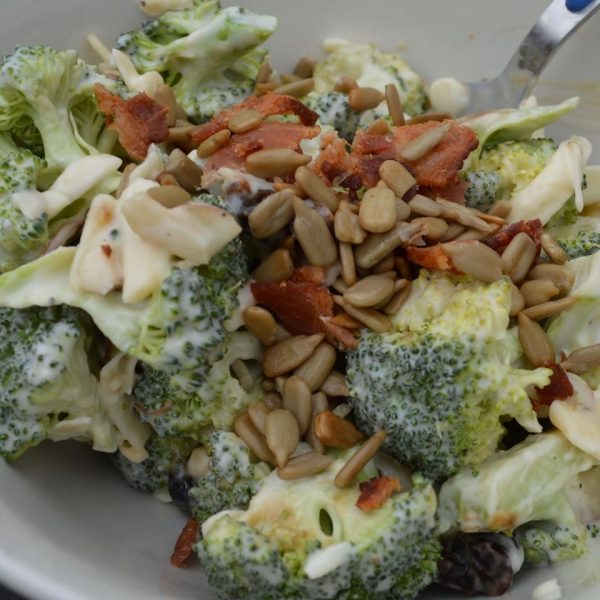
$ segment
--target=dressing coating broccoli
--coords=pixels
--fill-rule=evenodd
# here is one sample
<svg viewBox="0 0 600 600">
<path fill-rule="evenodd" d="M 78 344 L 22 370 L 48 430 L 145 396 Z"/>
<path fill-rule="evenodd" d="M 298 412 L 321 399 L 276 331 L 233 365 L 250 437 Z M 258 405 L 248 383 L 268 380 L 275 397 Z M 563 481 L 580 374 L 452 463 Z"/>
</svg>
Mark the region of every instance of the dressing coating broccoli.
<svg viewBox="0 0 600 600">
<path fill-rule="evenodd" d="M 195 480 L 195 484 L 188 494 L 194 502 L 192 513 L 197 522 L 202 523 L 212 516 L 224 510 L 247 508 L 253 496 L 257 493 L 272 469 L 268 464 L 261 461 L 255 463 L 251 461 L 250 451 L 244 442 L 232 432 L 217 430 L 210 435 L 206 447 L 210 459 L 208 472 Z"/>
<path fill-rule="evenodd" d="M 383 448 L 395 459 L 436 480 L 443 479 L 467 466 L 475 466 L 493 453 L 505 432 L 500 417 L 511 416 L 531 432 L 541 431 L 525 389 L 532 384 L 543 387 L 549 383 L 550 370 L 546 369 L 525 370 L 513 367 L 522 356 L 515 329 L 509 326 L 510 284 L 505 279 L 489 285 L 464 277 L 423 270 L 405 304 L 394 319 L 395 331 L 383 335 L 367 329 L 362 335 L 357 348 L 348 353 L 347 379 L 357 425 L 367 436 L 383 428 L 389 432 Z"/>
<path fill-rule="evenodd" d="M 285 598 L 344 599 L 413 599 L 435 576 L 437 559 L 440 551 L 435 514 L 436 497 L 431 484 L 419 476 L 414 476 L 414 487 L 390 498 L 379 508 L 365 513 L 355 505 L 359 496 L 358 482 L 342 490 L 334 486 L 334 478 L 345 463 L 345 458 L 339 458 L 323 473 L 285 482 L 274 472 L 266 478 L 260 490 L 252 499 L 248 511 L 228 511 L 215 515 L 203 525 L 203 539 L 198 545 L 198 552 L 209 580 L 222 598 L 241 600 L 260 597 L 276 600 Z"/>
<path fill-rule="evenodd" d="M 600 219 L 594 216 L 587 216 L 581 215 L 576 218 L 574 222 L 565 222 L 556 225 L 549 223 L 545 230 L 553 236 L 561 247 L 565 250 L 570 260 L 590 255 L 596 252 L 600 247 Z"/>
<path fill-rule="evenodd" d="M 453 527 L 465 532 L 491 531 L 514 534 L 516 541 L 524 547 L 526 561 L 559 563 L 578 558 L 587 552 L 586 529 L 578 520 L 564 488 L 572 477 L 593 467 L 598 461 L 570 443 L 559 430 L 530 436 L 526 440 L 507 451 L 500 451 L 481 464 L 475 473 L 472 469 L 465 469 L 444 483 L 439 494 L 440 527 L 443 532 Z M 489 494 L 492 489 L 501 489 L 503 493 Z"/>
<path fill-rule="evenodd" d="M 220 110 L 241 101 L 250 94 L 267 51 L 257 47 L 275 31 L 277 24 L 275 17 L 258 15 L 238 7 L 230 7 L 220 10 L 220 3 L 215 0 L 195 0 L 191 6 L 179 9 L 166 11 L 155 20 L 146 22 L 141 29 L 122 34 L 116 41 L 116 48 L 127 54 L 140 74 L 155 70 L 162 74 L 167 84 L 171 85 L 178 101 L 190 119 L 197 122 L 209 119 Z"/>
</svg>

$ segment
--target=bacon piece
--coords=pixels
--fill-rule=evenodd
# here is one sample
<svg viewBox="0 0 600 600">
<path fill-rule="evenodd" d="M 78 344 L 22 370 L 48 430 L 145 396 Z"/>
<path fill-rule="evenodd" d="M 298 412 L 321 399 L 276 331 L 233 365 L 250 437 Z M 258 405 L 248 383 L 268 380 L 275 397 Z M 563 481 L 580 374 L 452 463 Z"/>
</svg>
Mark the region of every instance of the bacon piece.
<svg viewBox="0 0 600 600">
<path fill-rule="evenodd" d="M 552 374 L 550 378 L 550 383 L 543 388 L 535 387 L 537 398 L 532 398 L 531 400 L 534 410 L 538 413 L 541 406 L 550 406 L 556 400 L 564 400 L 570 397 L 574 394 L 574 388 L 565 370 L 558 364 L 544 360 L 543 366 L 552 370 Z"/>
<path fill-rule="evenodd" d="M 398 479 L 385 476 L 377 478 L 373 478 L 366 482 L 360 483 L 360 496 L 355 506 L 366 512 L 379 508 L 389 499 L 393 492 L 402 490 Z"/>
<path fill-rule="evenodd" d="M 453 273 L 462 273 L 454 265 L 451 260 L 443 251 L 440 244 L 428 247 L 424 247 L 408 246 L 406 250 L 406 255 L 408 260 L 415 264 L 428 269 L 444 270 Z"/>
<path fill-rule="evenodd" d="M 163 142 L 169 136 L 169 129 L 167 123 L 167 114 L 169 109 L 161 106 L 144 93 L 138 94 L 127 100 L 123 100 L 118 96 L 110 92 L 101 84 L 95 84 L 93 89 L 98 101 L 98 109 L 105 114 L 107 126 L 111 129 L 117 131 L 120 143 L 127 152 L 133 159 L 142 160 L 146 157 L 150 144 Z"/>
<path fill-rule="evenodd" d="M 323 134 L 321 141 L 322 149 L 315 161 L 314 170 L 318 175 L 321 175 L 333 183 L 333 179 L 344 179 L 349 175 L 354 174 L 355 166 L 355 162 L 349 153 L 350 147 L 348 143 L 343 139 L 339 137 L 335 131 L 328 131 Z M 329 177 L 329 175 L 334 175 L 334 177 Z"/>
<path fill-rule="evenodd" d="M 522 232 L 526 233 L 534 242 L 539 250 L 541 236 L 543 232 L 543 228 L 540 218 L 528 221 L 521 221 L 511 224 L 505 229 L 494 235 L 487 237 L 482 242 L 494 250 L 497 250 L 508 245 L 516 235 Z"/>
<path fill-rule="evenodd" d="M 469 186 L 467 182 L 461 180 L 457 182 L 452 182 L 443 187 L 427 186 L 419 186 L 418 193 L 434 200 L 439 197 L 443 198 L 449 201 L 464 205 L 465 203 L 465 194 Z"/>
<path fill-rule="evenodd" d="M 297 283 L 304 283 L 320 287 L 326 286 L 325 273 L 324 269 L 322 267 L 310 266 L 303 266 L 295 269 L 290 281 Z"/>
<path fill-rule="evenodd" d="M 198 145 L 219 131 L 226 129 L 230 118 L 239 113 L 246 110 L 256 110 L 264 116 L 282 115 L 292 113 L 296 114 L 303 125 L 310 126 L 314 125 L 318 118 L 318 114 L 310 109 L 297 98 L 277 93 L 270 92 L 263 96 L 251 95 L 239 104 L 220 112 L 209 122 L 201 125 L 191 133 L 191 140 Z"/>
<path fill-rule="evenodd" d="M 300 142 L 305 139 L 311 139 L 317 136 L 321 129 L 317 126 L 310 127 L 294 123 L 264 122 L 257 127 L 247 132 L 232 136 L 226 145 L 221 148 L 211 156 L 206 165 L 204 171 L 205 175 L 202 180 L 202 186 L 207 187 L 215 179 L 218 169 L 226 167 L 236 170 L 243 170 L 247 156 L 253 152 L 264 149 L 280 148 L 300 150 Z"/>
<path fill-rule="evenodd" d="M 333 317 L 333 301 L 328 287 L 290 280 L 280 283 L 252 283 L 251 289 L 257 303 L 264 306 L 273 312 L 281 321 L 284 327 L 294 335 L 311 335 L 317 333 L 328 333 L 321 317 Z"/>
<path fill-rule="evenodd" d="M 190 518 L 185 525 L 176 542 L 173 554 L 170 559 L 171 564 L 181 568 L 186 566 L 186 561 L 193 553 L 193 547 L 198 539 L 200 532 L 199 525 L 195 519 Z"/>
</svg>

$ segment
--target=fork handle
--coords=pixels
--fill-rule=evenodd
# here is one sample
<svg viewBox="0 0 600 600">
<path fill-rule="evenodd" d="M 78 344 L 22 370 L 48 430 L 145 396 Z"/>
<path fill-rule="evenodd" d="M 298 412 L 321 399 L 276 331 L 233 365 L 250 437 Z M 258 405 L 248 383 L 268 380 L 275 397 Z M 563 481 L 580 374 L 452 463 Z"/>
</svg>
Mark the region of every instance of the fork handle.
<svg viewBox="0 0 600 600">
<path fill-rule="evenodd" d="M 537 81 L 540 74 L 557 51 L 572 34 L 600 8 L 600 0 L 553 0 L 526 36 L 504 70 L 502 76 L 508 76 L 510 81 L 519 81 L 518 90 L 519 101 L 527 96 Z"/>
</svg>

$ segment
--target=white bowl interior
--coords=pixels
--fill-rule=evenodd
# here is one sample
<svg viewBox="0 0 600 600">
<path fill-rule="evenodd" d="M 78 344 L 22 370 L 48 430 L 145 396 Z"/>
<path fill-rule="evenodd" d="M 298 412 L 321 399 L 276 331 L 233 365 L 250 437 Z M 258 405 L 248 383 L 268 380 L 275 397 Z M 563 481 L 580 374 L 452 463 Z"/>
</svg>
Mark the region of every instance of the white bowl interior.
<svg viewBox="0 0 600 600">
<path fill-rule="evenodd" d="M 198 566 L 181 571 L 170 566 L 168 558 L 185 519 L 174 507 L 162 504 L 149 495 L 129 489 L 110 465 L 107 456 L 95 455 L 87 447 L 74 443 L 55 444 L 44 443 L 10 466 L 0 462 L 0 579 L 33 598 L 47 600 L 211 599 L 217 596 L 207 588 Z M 469 81 L 497 74 L 546 4 L 546 0 L 452 0 L 372 0 L 367 3 L 314 0 L 288 4 L 275 0 L 245 0 L 242 4 L 251 10 L 269 12 L 280 17 L 280 29 L 269 43 L 277 68 L 287 71 L 302 54 L 319 54 L 322 39 L 333 36 L 376 42 L 385 50 L 401 45 L 405 59 L 428 80 L 447 74 Z M 96 32 L 109 45 L 117 34 L 137 26 L 143 17 L 133 0 L 2 0 L 0 7 L 0 54 L 10 52 L 16 45 L 43 44 L 80 49 L 89 61 L 94 57 L 82 41 L 87 33 Z M 545 73 L 537 91 L 540 102 L 557 102 L 573 95 L 582 95 L 581 106 L 550 131 L 559 140 L 575 133 L 588 136 L 596 146 L 595 161 L 600 161 L 600 17 L 596 16 L 563 49 Z M 563 586 L 563 597 L 572 599 L 599 598 L 600 589 L 578 592 L 600 582 L 600 549 L 596 545 L 592 554 L 582 561 L 552 571 L 540 568 L 520 575 L 506 598 L 513 600 L 530 599 L 533 588 L 543 581 L 557 577 Z M 465 596 L 434 588 L 421 597 L 428 600 Z"/>
</svg>

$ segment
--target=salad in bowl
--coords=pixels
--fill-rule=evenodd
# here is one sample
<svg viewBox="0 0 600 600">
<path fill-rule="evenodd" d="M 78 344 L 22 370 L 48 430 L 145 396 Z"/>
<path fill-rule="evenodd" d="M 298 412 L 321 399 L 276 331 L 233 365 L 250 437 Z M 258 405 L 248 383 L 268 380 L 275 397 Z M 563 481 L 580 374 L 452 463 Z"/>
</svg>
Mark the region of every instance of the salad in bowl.
<svg viewBox="0 0 600 600">
<path fill-rule="evenodd" d="M 39 43 L 10 49 L 0 63 L 0 363 L 0 511 L 17 558 L 0 542 L 0 574 L 31 594 L 52 598 L 130 597 L 135 588 L 146 597 L 188 597 L 406 600 L 466 595 L 516 598 L 524 580 L 534 581 L 533 598 L 558 598 L 567 578 L 581 590 L 598 584 L 597 525 L 600 515 L 600 290 L 600 174 L 585 130 L 561 137 L 551 132 L 579 109 L 580 97 L 565 95 L 553 102 L 530 96 L 519 106 L 460 117 L 440 89 L 395 51 L 349 37 L 326 38 L 321 55 L 299 52 L 288 70 L 280 69 L 268 41 L 278 28 L 277 16 L 213 0 L 144 1 L 145 21 L 111 39 L 101 28 L 87 32 L 84 52 Z M 48 494 L 48 525 L 22 527 L 36 511 L 31 481 L 50 481 L 57 473 L 68 482 Z M 23 560 L 38 530 L 41 584 L 22 584 Z M 52 580 L 52 542 L 70 527 L 73 550 L 59 550 L 73 562 Z M 91 555 L 85 532 L 72 526 L 87 521 L 99 544 Z M 103 579 L 98 563 L 119 573 L 118 583 Z M 60 508 L 73 493 L 85 501 Z"/>
</svg>

